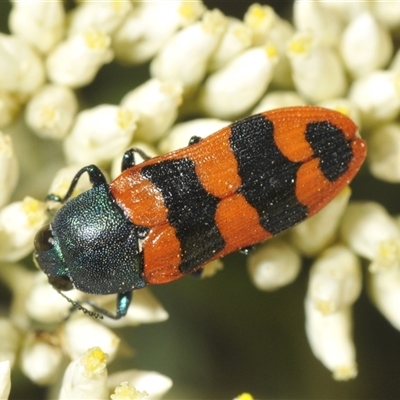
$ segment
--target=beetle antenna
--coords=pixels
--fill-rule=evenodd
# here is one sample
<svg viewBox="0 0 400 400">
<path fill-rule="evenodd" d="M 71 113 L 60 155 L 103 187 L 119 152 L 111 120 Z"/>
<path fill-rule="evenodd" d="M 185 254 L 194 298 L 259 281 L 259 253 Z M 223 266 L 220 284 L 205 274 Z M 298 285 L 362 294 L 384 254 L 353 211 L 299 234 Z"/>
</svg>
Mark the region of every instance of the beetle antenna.
<svg viewBox="0 0 400 400">
<path fill-rule="evenodd" d="M 84 307 L 79 303 L 73 300 L 61 292 L 59 291 L 57 292 L 69 302 L 73 305 L 73 308 L 83 312 L 83 313 L 88 315 L 96 319 L 102 319 L 104 318 L 102 314 L 95 312 L 91 311 Z"/>
</svg>

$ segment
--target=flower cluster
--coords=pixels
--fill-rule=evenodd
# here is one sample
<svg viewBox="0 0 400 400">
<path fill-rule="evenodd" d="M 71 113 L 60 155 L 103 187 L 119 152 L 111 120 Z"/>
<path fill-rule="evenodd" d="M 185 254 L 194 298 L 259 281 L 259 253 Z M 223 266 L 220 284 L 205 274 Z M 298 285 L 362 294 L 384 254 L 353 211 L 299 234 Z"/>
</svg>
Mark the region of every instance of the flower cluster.
<svg viewBox="0 0 400 400">
<path fill-rule="evenodd" d="M 208 10 L 201 0 L 146 1 L 132 0 L 77 1 L 75 7 L 67 13 L 61 0 L 14 1 L 8 21 L 10 34 L 0 33 L 0 198 L 0 280 L 12 291 L 13 299 L 8 315 L 0 319 L 0 398 L 8 398 L 11 386 L 10 370 L 17 362 L 24 374 L 37 384 L 52 386 L 51 396 L 63 399 L 99 398 L 126 399 L 159 398 L 172 386 L 171 380 L 159 373 L 134 370 L 123 371 L 107 376 L 107 366 L 116 356 L 120 339 L 109 327 L 76 312 L 66 321 L 70 306 L 48 283 L 43 273 L 27 269 L 22 260 L 32 252 L 34 234 L 48 221 L 48 211 L 55 205 L 41 201 L 46 191 L 62 197 L 66 192 L 73 176 L 83 165 L 98 164 L 111 179 L 119 174 L 121 157 L 127 148 L 134 146 L 153 156 L 186 146 L 192 136 L 205 137 L 240 117 L 275 108 L 292 105 L 316 104 L 343 112 L 356 121 L 369 146 L 368 169 L 375 178 L 389 182 L 400 182 L 400 54 L 395 52 L 391 33 L 400 27 L 400 3 L 374 2 L 334 2 L 299 0 L 294 1 L 293 24 L 280 18 L 269 5 L 252 4 L 241 20 L 225 15 L 217 9 Z M 270 292 L 292 282 L 300 272 L 303 257 L 313 258 L 305 302 L 306 332 L 313 354 L 341 381 L 357 376 L 356 350 L 352 335 L 352 306 L 360 294 L 362 282 L 361 260 L 369 265 L 365 273 L 372 301 L 393 326 L 400 329 L 400 222 L 381 205 L 373 201 L 349 202 L 351 191 L 346 187 L 329 205 L 318 214 L 281 236 L 257 247 L 248 259 L 248 270 L 255 287 Z M 148 62 L 150 78 L 126 89 L 118 104 L 104 103 L 90 107 L 80 97 L 79 89 L 92 84 L 99 92 L 111 90 L 106 83 L 94 81 L 100 70 L 108 63 L 122 63 L 134 73 Z M 115 326 L 164 321 L 169 316 L 152 294 L 145 289 L 136 294 L 127 316 L 116 324 L 105 320 L 106 325 Z M 89 180 L 81 178 L 73 196 L 90 188 Z M 70 297 L 77 301 L 85 301 L 82 292 L 72 291 Z M 93 299 L 105 306 L 114 299 L 104 296 Z M 205 270 L 211 276 L 221 264 L 214 263 Z M 70 362 L 65 371 L 62 366 L 67 358 Z"/>
</svg>

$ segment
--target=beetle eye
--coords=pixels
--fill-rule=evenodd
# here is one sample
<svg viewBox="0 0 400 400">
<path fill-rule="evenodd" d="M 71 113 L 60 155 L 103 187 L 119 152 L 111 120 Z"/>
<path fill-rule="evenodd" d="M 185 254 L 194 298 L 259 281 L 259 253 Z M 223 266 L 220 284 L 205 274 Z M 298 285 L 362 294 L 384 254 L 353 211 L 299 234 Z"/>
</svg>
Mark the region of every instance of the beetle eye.
<svg viewBox="0 0 400 400">
<path fill-rule="evenodd" d="M 63 291 L 73 290 L 73 285 L 70 279 L 66 276 L 55 276 L 57 277 L 49 278 L 49 282 L 56 290 Z"/>
<path fill-rule="evenodd" d="M 54 245 L 54 241 L 52 232 L 49 225 L 46 225 L 41 228 L 37 233 L 34 240 L 34 246 L 37 252 L 47 251 L 52 249 Z"/>
</svg>

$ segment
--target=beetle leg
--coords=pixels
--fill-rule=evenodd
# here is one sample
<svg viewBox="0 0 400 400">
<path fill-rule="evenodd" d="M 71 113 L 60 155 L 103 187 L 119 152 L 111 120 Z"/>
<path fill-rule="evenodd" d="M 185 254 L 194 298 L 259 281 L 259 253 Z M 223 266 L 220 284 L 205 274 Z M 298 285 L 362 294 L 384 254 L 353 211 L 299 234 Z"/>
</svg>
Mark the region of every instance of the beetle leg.
<svg viewBox="0 0 400 400">
<path fill-rule="evenodd" d="M 136 165 L 134 153 L 136 153 L 140 155 L 144 160 L 148 160 L 148 159 L 152 158 L 149 156 L 139 148 L 131 148 L 124 153 L 122 160 L 121 167 L 121 171 L 123 171 Z"/>
<path fill-rule="evenodd" d="M 82 174 L 86 172 L 88 173 L 90 181 L 94 187 L 107 183 L 106 179 L 104 175 L 98 167 L 94 165 L 90 165 L 85 167 L 84 167 L 78 171 L 73 179 L 67 192 L 63 198 L 57 195 L 53 194 L 49 194 L 46 198 L 46 200 L 55 201 L 61 203 L 65 203 L 71 196 Z"/>
<path fill-rule="evenodd" d="M 112 319 L 117 320 L 126 315 L 127 312 L 132 299 L 133 291 L 132 290 L 122 293 L 118 293 L 116 303 L 116 310 L 115 314 L 112 313 L 104 309 L 89 301 L 86 302 L 96 311 L 102 315 Z"/>
<path fill-rule="evenodd" d="M 200 142 L 203 139 L 199 136 L 192 136 L 190 139 L 188 144 L 189 146 Z"/>
</svg>

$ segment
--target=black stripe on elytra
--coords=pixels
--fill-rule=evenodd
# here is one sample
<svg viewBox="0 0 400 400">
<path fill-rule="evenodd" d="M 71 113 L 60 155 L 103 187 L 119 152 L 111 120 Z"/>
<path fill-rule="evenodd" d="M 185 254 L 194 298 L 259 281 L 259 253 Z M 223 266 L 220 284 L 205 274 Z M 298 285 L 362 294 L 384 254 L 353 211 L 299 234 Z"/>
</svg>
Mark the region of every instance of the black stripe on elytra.
<svg viewBox="0 0 400 400">
<path fill-rule="evenodd" d="M 194 162 L 188 158 L 164 161 L 151 165 L 142 168 L 141 172 L 143 176 L 151 181 L 161 192 L 168 211 L 168 221 L 175 228 L 177 237 L 180 241 L 182 256 L 180 267 L 181 273 L 188 273 L 209 260 L 218 252 L 224 248 L 225 242 L 215 223 L 215 214 L 219 199 L 209 194 L 202 186 L 195 171 Z"/>
<path fill-rule="evenodd" d="M 297 200 L 295 193 L 295 186 L 296 174 L 301 164 L 289 160 L 281 153 L 274 140 L 274 127 L 271 121 L 260 115 L 256 115 L 235 123 L 231 127 L 230 145 L 238 163 L 238 172 L 242 180 L 238 193 L 242 194 L 250 205 L 257 210 L 261 224 L 264 228 L 274 235 L 307 218 L 308 208 Z"/>
<path fill-rule="evenodd" d="M 307 124 L 305 136 L 314 152 L 314 156 L 320 158 L 319 167 L 326 178 L 331 182 L 333 182 L 347 172 L 350 163 L 353 158 L 353 152 L 350 144 L 346 139 L 341 129 L 332 124 L 328 121 L 323 121 L 319 122 L 314 122 Z"/>
</svg>

